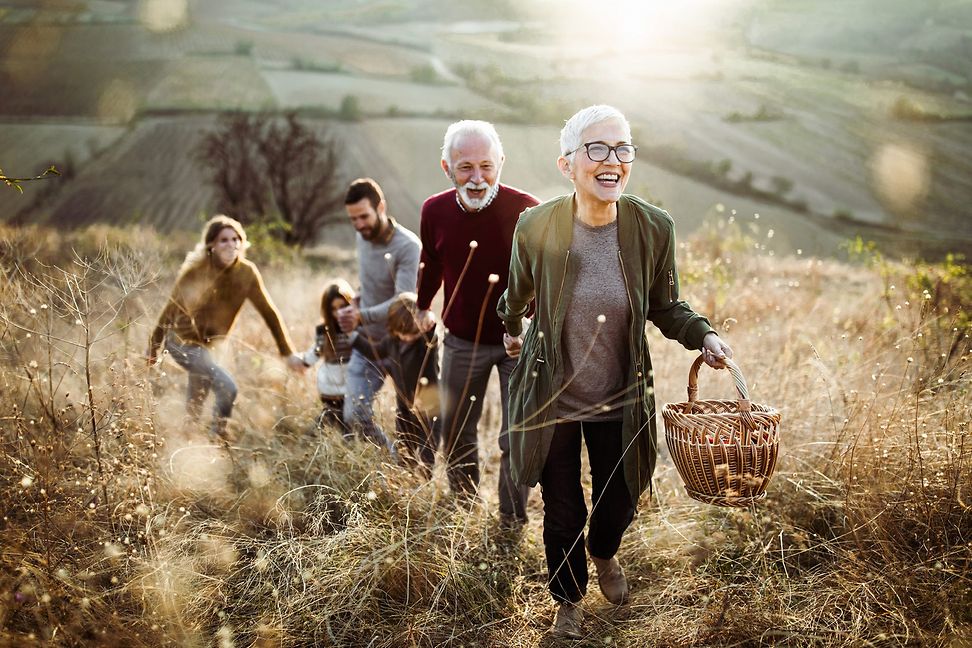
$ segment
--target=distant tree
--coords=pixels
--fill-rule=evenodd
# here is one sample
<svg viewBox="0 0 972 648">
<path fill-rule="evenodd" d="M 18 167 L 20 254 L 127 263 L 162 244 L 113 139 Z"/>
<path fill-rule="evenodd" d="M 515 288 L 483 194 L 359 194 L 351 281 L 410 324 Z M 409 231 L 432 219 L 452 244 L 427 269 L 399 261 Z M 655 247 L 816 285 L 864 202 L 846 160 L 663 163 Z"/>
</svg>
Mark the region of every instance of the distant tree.
<svg viewBox="0 0 972 648">
<path fill-rule="evenodd" d="M 836 208 L 833 213 L 833 217 L 837 220 L 847 222 L 851 222 L 855 220 L 854 212 L 849 209 L 845 208 Z"/>
<path fill-rule="evenodd" d="M 771 181 L 775 193 L 780 196 L 783 196 L 791 191 L 795 183 L 790 179 L 785 176 L 771 176 Z"/>
<path fill-rule="evenodd" d="M 736 182 L 738 189 L 746 191 L 751 191 L 753 179 L 753 175 L 751 171 L 746 171 L 742 177 Z"/>
<path fill-rule="evenodd" d="M 424 84 L 437 84 L 443 81 L 433 66 L 429 64 L 419 66 L 413 67 L 410 72 L 410 76 L 413 82 Z"/>
<path fill-rule="evenodd" d="M 196 148 L 196 160 L 210 175 L 210 181 L 218 196 L 218 209 L 244 223 L 280 224 L 274 231 L 287 244 L 304 245 L 312 242 L 323 224 L 336 219 L 343 204 L 344 184 L 337 145 L 331 138 L 321 136 L 302 124 L 294 113 L 285 115 L 235 113 L 223 117 L 217 130 L 207 135 Z"/>
<path fill-rule="evenodd" d="M 930 121 L 934 117 L 933 113 L 925 109 L 918 101 L 906 96 L 899 96 L 892 105 L 890 111 L 892 118 L 907 121 Z"/>
<path fill-rule="evenodd" d="M 359 100 L 355 95 L 345 95 L 341 102 L 338 114 L 339 118 L 345 121 L 360 121 L 362 117 L 362 113 Z"/>
</svg>

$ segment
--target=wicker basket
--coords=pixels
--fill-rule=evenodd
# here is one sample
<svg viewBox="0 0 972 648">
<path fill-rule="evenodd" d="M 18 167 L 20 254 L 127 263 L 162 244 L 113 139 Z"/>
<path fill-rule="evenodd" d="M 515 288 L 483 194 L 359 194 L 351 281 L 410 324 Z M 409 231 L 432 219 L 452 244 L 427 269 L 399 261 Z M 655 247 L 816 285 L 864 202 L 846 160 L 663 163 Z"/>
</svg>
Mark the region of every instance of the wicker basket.
<svg viewBox="0 0 972 648">
<path fill-rule="evenodd" d="M 689 496 L 699 501 L 720 506 L 745 507 L 764 498 L 766 486 L 776 466 L 781 415 L 774 408 L 750 403 L 747 384 L 738 366 L 729 359 L 727 364 L 735 382 L 739 400 L 697 400 L 697 387 L 698 370 L 704 360 L 700 354 L 689 371 L 688 402 L 666 404 L 662 411 L 668 448 Z"/>
</svg>

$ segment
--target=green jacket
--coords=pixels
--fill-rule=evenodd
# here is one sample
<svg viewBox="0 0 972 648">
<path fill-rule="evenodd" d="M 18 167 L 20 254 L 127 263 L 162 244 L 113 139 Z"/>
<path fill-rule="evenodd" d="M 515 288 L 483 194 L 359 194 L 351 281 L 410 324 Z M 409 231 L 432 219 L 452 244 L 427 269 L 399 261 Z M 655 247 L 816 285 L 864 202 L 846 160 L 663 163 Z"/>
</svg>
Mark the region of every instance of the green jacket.
<svg viewBox="0 0 972 648">
<path fill-rule="evenodd" d="M 508 288 L 499 300 L 497 311 L 511 337 L 521 335 L 523 318 L 535 301 L 535 315 L 525 335 L 520 357 L 509 381 L 511 475 L 518 484 L 532 486 L 539 481 L 553 435 L 556 398 L 564 379 L 561 337 L 568 299 L 562 298 L 574 287 L 578 263 L 569 256 L 573 230 L 573 195 L 563 195 L 523 212 L 515 229 Z M 678 299 L 678 275 L 675 262 L 674 222 L 667 212 L 626 193 L 618 201 L 618 226 L 619 254 L 632 313 L 629 340 L 631 364 L 628 371 L 628 393 L 622 413 L 622 447 L 626 448 L 623 464 L 625 478 L 633 504 L 650 485 L 656 457 L 657 439 L 651 365 L 645 330 L 649 320 L 667 337 L 678 341 L 688 349 L 701 349 L 703 337 L 712 330 L 709 321 Z"/>
</svg>

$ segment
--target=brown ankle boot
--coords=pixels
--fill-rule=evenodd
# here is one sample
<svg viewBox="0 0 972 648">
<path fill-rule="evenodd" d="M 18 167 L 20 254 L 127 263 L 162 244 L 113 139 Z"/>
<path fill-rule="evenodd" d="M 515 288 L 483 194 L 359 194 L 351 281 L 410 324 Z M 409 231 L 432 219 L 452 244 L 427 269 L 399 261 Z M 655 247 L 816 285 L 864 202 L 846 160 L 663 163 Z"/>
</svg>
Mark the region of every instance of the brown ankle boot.
<svg viewBox="0 0 972 648">
<path fill-rule="evenodd" d="M 558 638 L 574 640 L 584 638 L 582 627 L 583 619 L 583 612 L 579 603 L 577 604 L 564 602 L 558 607 L 553 625 L 551 629 L 551 635 Z"/>
<path fill-rule="evenodd" d="M 597 571 L 597 578 L 600 589 L 607 600 L 613 604 L 620 605 L 627 602 L 629 592 L 625 574 L 616 557 L 608 559 L 602 559 L 591 556 Z"/>
</svg>

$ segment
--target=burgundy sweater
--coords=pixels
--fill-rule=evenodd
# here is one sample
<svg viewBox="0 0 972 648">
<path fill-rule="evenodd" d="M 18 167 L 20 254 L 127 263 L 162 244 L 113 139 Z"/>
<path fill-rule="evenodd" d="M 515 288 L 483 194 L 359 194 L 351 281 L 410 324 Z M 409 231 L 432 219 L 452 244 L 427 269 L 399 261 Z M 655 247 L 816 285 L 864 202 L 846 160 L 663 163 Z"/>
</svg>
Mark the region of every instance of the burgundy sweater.
<svg viewBox="0 0 972 648">
<path fill-rule="evenodd" d="M 477 212 L 467 212 L 458 204 L 455 188 L 429 197 L 422 206 L 420 233 L 422 248 L 418 290 L 418 308 L 427 310 L 440 285 L 444 283 L 444 323 L 449 333 L 467 341 L 475 342 L 481 313 L 484 318 L 478 340 L 481 344 L 502 345 L 504 327 L 495 310 L 498 299 L 507 287 L 514 229 L 522 211 L 539 203 L 534 196 L 501 184 L 497 195 L 487 207 Z M 488 281 L 489 274 L 498 274 L 499 281 L 491 287 Z M 460 285 L 459 280 L 468 259 L 469 263 Z M 477 247 L 471 250 L 470 241 L 477 241 Z"/>
</svg>

